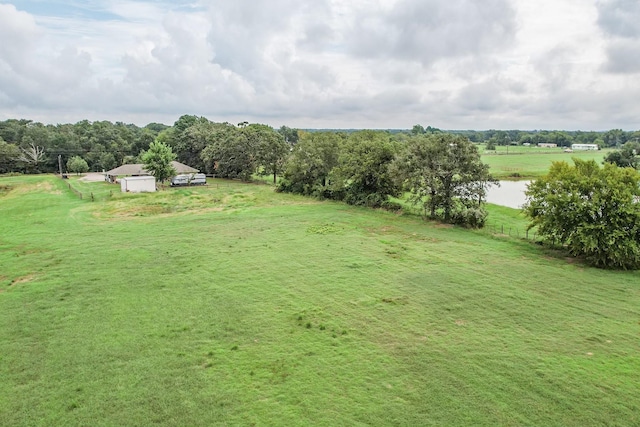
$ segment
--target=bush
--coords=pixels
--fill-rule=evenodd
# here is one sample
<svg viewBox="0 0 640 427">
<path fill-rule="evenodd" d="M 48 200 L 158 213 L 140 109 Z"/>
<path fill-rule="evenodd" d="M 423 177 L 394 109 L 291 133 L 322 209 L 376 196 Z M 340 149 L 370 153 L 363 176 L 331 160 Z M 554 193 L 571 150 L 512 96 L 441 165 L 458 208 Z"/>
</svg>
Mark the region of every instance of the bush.
<svg viewBox="0 0 640 427">
<path fill-rule="evenodd" d="M 527 192 L 528 199 L 524 209 L 532 221 L 528 228 L 538 226 L 538 233 L 548 242 L 564 246 L 572 255 L 582 257 L 589 263 L 600 268 L 635 269 L 640 268 L 640 173 L 631 168 L 622 168 L 608 163 L 601 169 L 594 160 L 588 162 L 574 159 L 575 166 L 570 166 L 565 162 L 554 162 L 548 175 L 531 183 Z"/>
<path fill-rule="evenodd" d="M 480 228 L 484 227 L 488 215 L 487 211 L 483 208 L 479 208 L 468 208 L 459 210 L 455 212 L 452 218 L 454 224 L 455 224 L 470 228 Z"/>
<path fill-rule="evenodd" d="M 399 212 L 403 210 L 403 205 L 397 202 L 387 200 L 385 201 L 384 201 L 380 207 L 385 210 L 393 212 Z"/>
</svg>

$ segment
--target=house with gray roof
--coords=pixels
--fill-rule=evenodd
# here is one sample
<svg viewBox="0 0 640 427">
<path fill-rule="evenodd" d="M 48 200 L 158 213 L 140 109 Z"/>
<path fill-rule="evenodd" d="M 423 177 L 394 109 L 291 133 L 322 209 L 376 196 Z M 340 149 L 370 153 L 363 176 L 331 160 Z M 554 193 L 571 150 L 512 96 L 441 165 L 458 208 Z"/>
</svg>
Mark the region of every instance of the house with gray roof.
<svg viewBox="0 0 640 427">
<path fill-rule="evenodd" d="M 118 181 L 118 177 L 129 176 L 147 176 L 152 174 L 144 169 L 144 164 L 126 164 L 103 173 L 105 174 L 105 181 L 114 183 Z M 177 174 L 187 174 L 200 172 L 199 170 L 173 160 L 171 163 Z"/>
</svg>

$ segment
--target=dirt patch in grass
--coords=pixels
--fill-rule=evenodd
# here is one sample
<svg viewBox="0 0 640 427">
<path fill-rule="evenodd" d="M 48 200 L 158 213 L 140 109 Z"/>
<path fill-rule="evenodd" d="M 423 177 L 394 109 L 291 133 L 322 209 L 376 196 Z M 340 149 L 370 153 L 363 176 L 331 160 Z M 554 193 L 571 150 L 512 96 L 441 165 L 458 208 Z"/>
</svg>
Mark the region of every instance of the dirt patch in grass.
<svg viewBox="0 0 640 427">
<path fill-rule="evenodd" d="M 404 234 L 405 239 L 409 240 L 409 239 L 418 241 L 423 242 L 434 243 L 438 243 L 442 242 L 442 239 L 440 239 L 428 236 L 421 235 L 417 233 L 412 233 L 410 234 Z"/>
<path fill-rule="evenodd" d="M 16 279 L 13 280 L 10 285 L 11 286 L 28 283 L 34 280 L 35 278 L 35 274 L 28 274 L 30 275 L 20 277 Z"/>
<path fill-rule="evenodd" d="M 433 226 L 434 228 L 441 229 L 449 229 L 454 227 L 455 226 L 451 224 L 441 223 L 434 223 Z"/>
<path fill-rule="evenodd" d="M 19 248 L 18 256 L 23 256 L 41 253 L 45 251 L 42 249 L 27 249 L 22 245 L 17 248 L 18 250 Z"/>
<path fill-rule="evenodd" d="M 8 185 L 0 185 L 0 196 L 1 196 L 5 195 L 11 191 L 13 187 Z"/>
<path fill-rule="evenodd" d="M 221 207 L 199 208 L 192 208 L 170 207 L 155 205 L 148 205 L 146 206 L 128 206 L 124 208 L 108 209 L 101 211 L 94 211 L 91 215 L 95 218 L 100 219 L 117 220 L 134 218 L 139 217 L 153 217 L 157 216 L 164 217 L 194 214 L 202 214 L 212 212 L 221 212 L 229 209 Z"/>
<path fill-rule="evenodd" d="M 20 185 L 12 188 L 11 195 L 17 195 L 35 192 L 46 192 L 52 194 L 62 194 L 59 190 L 55 189 L 51 182 L 47 181 L 43 181 L 36 184 L 30 184 Z"/>
<path fill-rule="evenodd" d="M 392 233 L 394 234 L 399 232 L 399 230 L 397 227 L 389 226 L 383 226 L 381 227 L 367 227 L 366 229 L 369 233 L 378 235 L 381 234 L 388 234 Z"/>
<path fill-rule="evenodd" d="M 54 190 L 54 188 L 51 182 L 45 181 L 39 183 L 34 186 L 36 191 L 52 193 L 55 191 L 58 191 L 59 194 L 60 192 L 59 190 Z"/>
<path fill-rule="evenodd" d="M 394 232 L 398 229 L 396 227 L 386 226 L 380 228 L 380 231 L 384 233 Z"/>
<path fill-rule="evenodd" d="M 382 302 L 387 304 L 396 305 L 407 305 L 409 302 L 409 297 L 405 296 L 401 296 L 397 297 L 385 297 L 381 299 Z"/>
</svg>

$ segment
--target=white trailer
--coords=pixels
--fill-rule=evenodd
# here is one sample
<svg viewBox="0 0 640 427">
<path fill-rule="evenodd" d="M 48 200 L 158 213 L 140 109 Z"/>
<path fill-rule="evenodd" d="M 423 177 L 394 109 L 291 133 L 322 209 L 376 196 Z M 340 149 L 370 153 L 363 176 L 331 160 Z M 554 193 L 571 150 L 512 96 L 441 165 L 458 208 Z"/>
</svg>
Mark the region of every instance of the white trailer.
<svg viewBox="0 0 640 427">
<path fill-rule="evenodd" d="M 151 176 L 137 176 L 135 177 L 128 177 L 120 179 L 121 187 L 121 191 L 124 192 L 140 193 L 141 192 L 156 192 L 156 182 L 155 177 Z"/>
<path fill-rule="evenodd" d="M 575 151 L 576 150 L 599 150 L 599 146 L 596 144 L 572 144 L 571 149 Z"/>
</svg>

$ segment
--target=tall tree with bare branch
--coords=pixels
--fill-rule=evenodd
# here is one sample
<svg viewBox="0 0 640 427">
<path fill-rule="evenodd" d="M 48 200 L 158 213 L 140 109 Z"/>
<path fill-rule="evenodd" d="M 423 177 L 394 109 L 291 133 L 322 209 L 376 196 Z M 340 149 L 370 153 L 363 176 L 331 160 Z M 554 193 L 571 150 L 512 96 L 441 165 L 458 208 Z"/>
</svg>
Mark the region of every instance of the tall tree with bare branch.
<svg viewBox="0 0 640 427">
<path fill-rule="evenodd" d="M 31 143 L 28 147 L 20 147 L 21 152 L 17 160 L 25 164 L 25 168 L 30 172 L 38 173 L 39 171 L 38 166 L 46 160 L 45 156 L 45 152 L 44 148 Z"/>
</svg>

